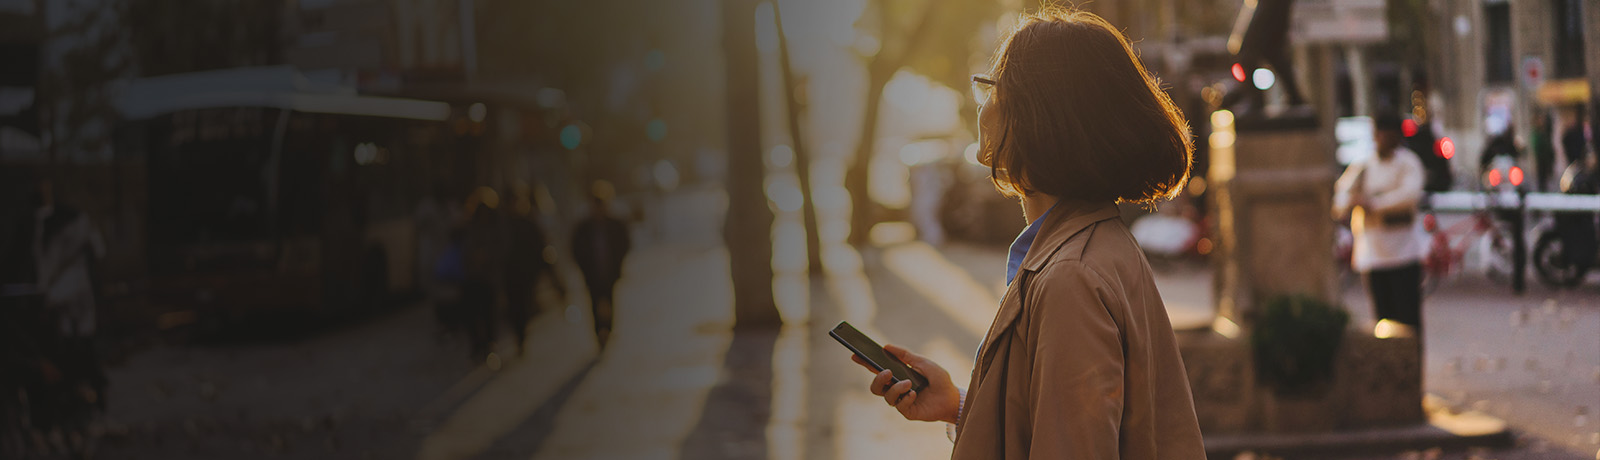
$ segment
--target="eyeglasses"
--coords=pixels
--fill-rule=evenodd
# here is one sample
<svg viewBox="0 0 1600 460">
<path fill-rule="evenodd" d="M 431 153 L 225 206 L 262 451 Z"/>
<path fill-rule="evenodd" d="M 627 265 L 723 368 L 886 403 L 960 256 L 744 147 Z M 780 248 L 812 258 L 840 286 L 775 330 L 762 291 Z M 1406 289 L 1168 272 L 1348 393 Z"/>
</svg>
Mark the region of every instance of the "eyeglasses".
<svg viewBox="0 0 1600 460">
<path fill-rule="evenodd" d="M 980 106 L 987 104 L 992 95 L 993 90 L 997 83 L 992 77 L 981 74 L 976 74 L 971 77 L 973 84 L 972 90 L 974 99 Z"/>
</svg>

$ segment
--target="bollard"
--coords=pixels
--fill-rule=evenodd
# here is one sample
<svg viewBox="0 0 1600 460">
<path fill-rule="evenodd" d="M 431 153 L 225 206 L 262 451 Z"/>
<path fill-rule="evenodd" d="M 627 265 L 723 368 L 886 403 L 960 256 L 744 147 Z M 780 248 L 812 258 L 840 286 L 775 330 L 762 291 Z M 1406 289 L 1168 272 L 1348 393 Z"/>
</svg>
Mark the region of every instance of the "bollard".
<svg viewBox="0 0 1600 460">
<path fill-rule="evenodd" d="M 1527 191 L 1518 189 L 1517 209 L 1510 220 L 1512 241 L 1512 288 L 1514 293 L 1518 295 L 1524 294 L 1526 287 L 1525 279 L 1527 254 L 1525 228 L 1527 201 Z"/>
</svg>

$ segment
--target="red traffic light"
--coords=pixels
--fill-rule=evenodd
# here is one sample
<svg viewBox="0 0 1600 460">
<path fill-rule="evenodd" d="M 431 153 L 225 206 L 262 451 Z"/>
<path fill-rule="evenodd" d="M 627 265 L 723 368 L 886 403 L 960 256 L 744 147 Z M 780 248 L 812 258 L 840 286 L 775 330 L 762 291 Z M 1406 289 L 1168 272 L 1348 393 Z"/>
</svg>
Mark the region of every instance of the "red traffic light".
<svg viewBox="0 0 1600 460">
<path fill-rule="evenodd" d="M 1239 82 L 1245 82 L 1247 78 L 1246 72 L 1241 63 L 1234 63 L 1231 68 L 1232 77 Z"/>
<path fill-rule="evenodd" d="M 1487 174 L 1487 181 L 1490 187 L 1497 187 L 1501 184 L 1502 180 L 1501 174 L 1498 169 L 1491 169 Z"/>
<path fill-rule="evenodd" d="M 1436 144 L 1436 153 L 1447 160 L 1452 159 L 1455 153 L 1455 146 L 1452 140 L 1448 137 L 1443 137 Z"/>
<path fill-rule="evenodd" d="M 1411 137 L 1416 135 L 1418 131 L 1418 125 L 1413 119 L 1406 119 L 1402 121 L 1402 132 L 1405 137 Z"/>
<path fill-rule="evenodd" d="M 1520 186 L 1524 179 L 1524 171 L 1519 167 L 1513 166 L 1508 173 L 1509 180 L 1513 186 Z"/>
</svg>

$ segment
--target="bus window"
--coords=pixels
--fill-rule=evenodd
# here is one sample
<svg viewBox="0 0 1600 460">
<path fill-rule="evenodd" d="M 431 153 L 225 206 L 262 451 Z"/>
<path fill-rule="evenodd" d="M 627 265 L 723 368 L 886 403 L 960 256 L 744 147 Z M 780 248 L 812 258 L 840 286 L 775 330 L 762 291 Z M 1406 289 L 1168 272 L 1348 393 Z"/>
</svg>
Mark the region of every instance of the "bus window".
<svg viewBox="0 0 1600 460">
<path fill-rule="evenodd" d="M 165 137 L 166 142 L 155 142 L 148 154 L 150 194 L 150 237 L 157 243 L 171 244 L 240 241 L 258 238 L 270 230 L 269 179 L 263 173 L 269 160 L 271 142 L 266 133 L 272 131 L 261 125 L 268 122 L 259 109 L 239 109 L 205 109 L 178 113 L 150 125 L 156 129 L 166 128 L 171 135 Z"/>
</svg>

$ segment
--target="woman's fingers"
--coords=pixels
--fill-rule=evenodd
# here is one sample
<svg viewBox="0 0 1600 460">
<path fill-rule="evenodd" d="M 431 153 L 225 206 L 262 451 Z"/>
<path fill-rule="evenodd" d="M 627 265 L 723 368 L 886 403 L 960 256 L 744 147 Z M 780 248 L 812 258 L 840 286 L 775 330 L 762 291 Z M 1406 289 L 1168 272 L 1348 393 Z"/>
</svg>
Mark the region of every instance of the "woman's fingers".
<svg viewBox="0 0 1600 460">
<path fill-rule="evenodd" d="M 888 370 L 884 370 L 876 375 L 870 385 L 869 390 L 873 395 L 883 396 L 889 389 L 893 381 L 893 376 L 892 372 Z"/>
<path fill-rule="evenodd" d="M 899 407 L 899 404 L 904 402 L 904 398 L 911 390 L 912 382 L 908 380 L 904 380 L 892 385 L 887 391 L 882 394 L 885 400 L 889 405 Z"/>
<path fill-rule="evenodd" d="M 945 372 L 939 365 L 924 357 L 897 345 L 889 344 L 884 346 L 885 350 L 925 376 L 929 376 L 941 374 Z"/>
<path fill-rule="evenodd" d="M 915 404 L 918 394 L 916 391 L 907 391 L 898 398 L 900 400 L 895 405 L 896 409 L 900 411 L 904 415 L 908 414 L 908 413 Z"/>
<path fill-rule="evenodd" d="M 892 344 L 884 345 L 885 350 L 903 362 L 913 367 L 917 367 L 926 359 L 900 346 Z"/>
</svg>

